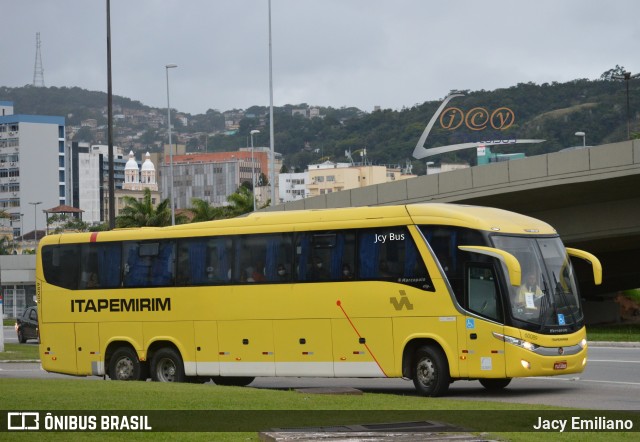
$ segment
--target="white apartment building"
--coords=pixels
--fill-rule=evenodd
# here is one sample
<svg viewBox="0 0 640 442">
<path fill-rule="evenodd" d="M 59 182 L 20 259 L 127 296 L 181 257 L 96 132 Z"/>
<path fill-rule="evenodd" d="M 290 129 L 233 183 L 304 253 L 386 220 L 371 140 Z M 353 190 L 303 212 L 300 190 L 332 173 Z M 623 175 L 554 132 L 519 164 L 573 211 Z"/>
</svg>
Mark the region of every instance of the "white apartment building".
<svg viewBox="0 0 640 442">
<path fill-rule="evenodd" d="M 14 237 L 22 235 L 27 232 L 46 230 L 46 219 L 43 210 L 66 204 L 65 139 L 65 117 L 13 114 L 13 102 L 0 100 L 0 208 L 11 214 L 10 227 Z"/>
<path fill-rule="evenodd" d="M 308 177 L 308 172 L 304 172 L 302 173 L 282 173 L 278 175 L 279 183 L 279 199 L 280 203 L 290 202 L 303 199 L 307 197 L 307 192 L 306 188 Z"/>
<path fill-rule="evenodd" d="M 90 145 L 86 143 L 77 143 L 73 142 L 70 150 L 69 197 L 72 206 L 83 210 L 82 220 L 90 224 L 98 224 L 108 221 L 108 145 Z M 124 181 L 124 169 L 126 164 L 121 147 L 114 147 L 114 181 L 116 190 L 122 189 Z"/>
</svg>

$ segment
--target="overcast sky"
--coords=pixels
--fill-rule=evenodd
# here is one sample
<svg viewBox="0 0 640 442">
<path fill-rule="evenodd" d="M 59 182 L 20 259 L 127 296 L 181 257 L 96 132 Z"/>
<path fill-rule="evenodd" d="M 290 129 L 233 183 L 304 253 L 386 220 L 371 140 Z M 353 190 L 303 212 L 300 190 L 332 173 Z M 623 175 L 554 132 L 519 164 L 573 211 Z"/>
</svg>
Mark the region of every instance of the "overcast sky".
<svg viewBox="0 0 640 442">
<path fill-rule="evenodd" d="M 354 106 L 370 112 L 375 105 L 395 109 L 445 97 L 451 89 L 488 90 L 512 86 L 522 82 L 563 82 L 578 78 L 595 79 L 617 64 L 634 73 L 640 72 L 640 0 L 271 0 L 274 105 L 305 103 L 331 107 Z M 269 104 L 268 0 L 111 0 L 112 69 L 113 93 L 156 107 L 167 107 L 165 65 L 175 63 L 179 67 L 170 71 L 171 107 L 192 114 Z M 41 34 L 45 86 L 74 87 L 107 92 L 106 45 L 106 0 L 22 0 L 3 3 L 0 30 L 0 86 L 17 87 L 33 83 L 37 31 Z M 15 103 L 16 113 L 20 113 L 20 103 Z"/>
</svg>

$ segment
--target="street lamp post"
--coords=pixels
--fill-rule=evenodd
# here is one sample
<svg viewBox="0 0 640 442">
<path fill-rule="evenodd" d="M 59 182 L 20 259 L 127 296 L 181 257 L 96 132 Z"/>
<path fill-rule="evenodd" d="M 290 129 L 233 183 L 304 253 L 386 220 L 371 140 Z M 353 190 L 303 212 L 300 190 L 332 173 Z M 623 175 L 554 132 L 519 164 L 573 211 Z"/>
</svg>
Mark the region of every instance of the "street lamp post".
<svg viewBox="0 0 640 442">
<path fill-rule="evenodd" d="M 169 188 L 170 195 L 171 213 L 171 224 L 175 226 L 175 218 L 174 195 L 174 181 L 173 158 L 172 131 L 171 133 L 170 103 L 169 86 L 169 69 L 178 67 L 176 64 L 168 64 L 165 66 L 166 72 L 167 100 L 168 129 L 168 134 L 170 153 L 170 166 L 169 179 L 170 183 Z"/>
<path fill-rule="evenodd" d="M 275 179 L 275 156 L 274 123 L 273 100 L 273 80 L 272 57 L 272 41 L 271 18 L 271 0 L 268 0 L 268 18 L 269 52 L 269 77 L 270 117 L 269 116 L 270 124 L 270 147 L 269 170 L 269 179 L 271 187 L 271 205 L 272 207 L 276 205 Z"/>
<path fill-rule="evenodd" d="M 578 131 L 580 132 L 575 132 L 575 136 L 577 136 L 582 137 L 583 141 L 583 147 L 586 147 L 586 133 L 582 131 Z"/>
<path fill-rule="evenodd" d="M 627 124 L 627 130 L 628 140 L 632 139 L 631 138 L 630 131 L 630 113 L 629 90 L 629 80 L 640 77 L 640 73 L 632 75 L 630 72 L 625 71 L 622 75 L 613 75 L 612 78 L 619 80 L 625 80 L 626 86 L 626 102 Z"/>
<path fill-rule="evenodd" d="M 30 202 L 28 203 L 34 206 L 34 239 L 36 245 L 37 243 L 37 206 L 43 202 L 39 201 L 37 202 Z"/>
<path fill-rule="evenodd" d="M 260 133 L 260 131 L 258 130 L 251 130 L 250 132 L 251 144 L 251 151 L 252 185 L 252 191 L 253 207 L 253 211 L 257 210 L 256 209 L 256 204 L 255 183 L 255 179 L 254 156 L 254 135 Z"/>
</svg>

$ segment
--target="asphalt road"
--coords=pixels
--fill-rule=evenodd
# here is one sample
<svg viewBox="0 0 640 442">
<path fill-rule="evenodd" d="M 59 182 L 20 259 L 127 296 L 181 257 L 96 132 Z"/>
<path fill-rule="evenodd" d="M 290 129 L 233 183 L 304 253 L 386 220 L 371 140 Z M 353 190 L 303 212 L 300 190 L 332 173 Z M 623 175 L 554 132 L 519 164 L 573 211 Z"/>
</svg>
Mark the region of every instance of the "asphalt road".
<svg viewBox="0 0 640 442">
<path fill-rule="evenodd" d="M 495 393 L 487 392 L 477 381 L 459 381 L 452 384 L 447 397 L 462 400 L 481 400 L 514 403 L 550 405 L 574 408 L 582 408 L 598 410 L 640 410 L 640 346 L 627 347 L 590 345 L 589 360 L 585 372 L 576 375 L 536 378 L 524 378 L 514 379 L 506 390 Z M 417 395 L 412 382 L 399 379 L 358 379 L 304 378 L 257 378 L 250 386 L 254 388 L 283 389 L 333 387 L 351 387 L 367 392 L 408 395 Z M 97 377 L 78 378 L 59 374 L 48 373 L 42 370 L 37 362 L 16 362 L 14 363 L 0 363 L 0 378 L 21 378 L 101 380 Z M 5 342 L 17 342 L 12 328 L 5 327 Z M 33 340 L 24 345 L 38 345 Z"/>
</svg>

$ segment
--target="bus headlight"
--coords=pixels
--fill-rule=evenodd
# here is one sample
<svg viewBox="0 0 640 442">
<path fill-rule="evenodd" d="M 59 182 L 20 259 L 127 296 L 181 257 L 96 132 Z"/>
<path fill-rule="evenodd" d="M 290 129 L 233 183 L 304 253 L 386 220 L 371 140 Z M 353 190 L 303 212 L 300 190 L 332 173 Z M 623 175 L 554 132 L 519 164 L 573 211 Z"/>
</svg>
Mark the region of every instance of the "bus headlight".
<svg viewBox="0 0 640 442">
<path fill-rule="evenodd" d="M 579 345 L 581 349 L 582 349 L 586 348 L 587 344 L 587 340 L 583 338 L 578 345 Z"/>
<path fill-rule="evenodd" d="M 500 333 L 493 332 L 493 336 L 497 339 L 501 340 L 505 342 L 525 349 L 531 351 L 535 351 L 539 346 L 530 342 L 510 336 L 506 335 L 498 334 Z"/>
<path fill-rule="evenodd" d="M 525 369 L 529 369 L 531 368 L 531 364 L 527 361 L 525 360 L 521 360 L 521 364 Z"/>
</svg>

